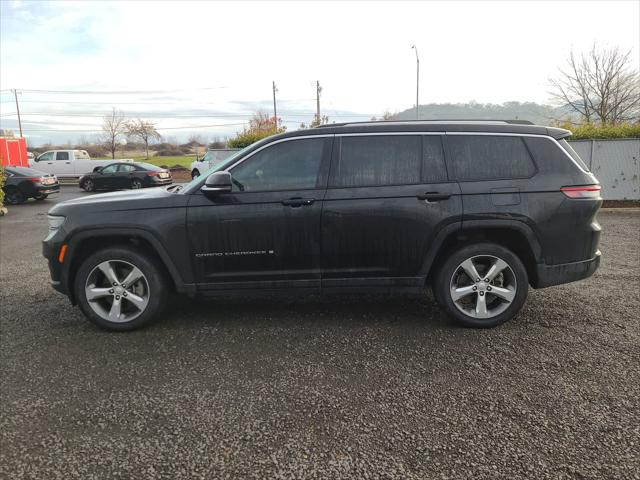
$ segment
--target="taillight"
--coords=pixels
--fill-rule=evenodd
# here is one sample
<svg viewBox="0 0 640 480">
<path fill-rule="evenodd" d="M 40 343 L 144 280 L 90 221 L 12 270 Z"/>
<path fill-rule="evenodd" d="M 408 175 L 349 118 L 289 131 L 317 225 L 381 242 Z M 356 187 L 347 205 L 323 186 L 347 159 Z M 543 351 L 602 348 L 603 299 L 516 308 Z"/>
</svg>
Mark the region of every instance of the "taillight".
<svg viewBox="0 0 640 480">
<path fill-rule="evenodd" d="M 35 183 L 41 182 L 43 181 L 43 177 L 29 177 L 28 180 Z"/>
<path fill-rule="evenodd" d="M 147 172 L 147 176 L 154 177 L 154 176 L 158 176 L 158 172 Z"/>
<path fill-rule="evenodd" d="M 561 190 L 567 197 L 574 199 L 600 199 L 601 187 L 600 185 L 587 185 L 585 186 L 580 186 L 562 187 Z"/>
</svg>

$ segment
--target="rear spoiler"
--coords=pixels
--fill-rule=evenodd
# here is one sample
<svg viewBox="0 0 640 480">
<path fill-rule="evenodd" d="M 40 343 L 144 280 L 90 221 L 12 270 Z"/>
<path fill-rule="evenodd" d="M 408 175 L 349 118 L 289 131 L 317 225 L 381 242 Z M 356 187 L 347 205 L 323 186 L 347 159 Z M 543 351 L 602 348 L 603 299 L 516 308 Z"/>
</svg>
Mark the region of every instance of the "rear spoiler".
<svg viewBox="0 0 640 480">
<path fill-rule="evenodd" d="M 552 127 L 547 127 L 547 129 L 548 135 L 552 137 L 557 140 L 570 137 L 572 134 L 572 132 L 568 130 L 560 128 Z"/>
</svg>

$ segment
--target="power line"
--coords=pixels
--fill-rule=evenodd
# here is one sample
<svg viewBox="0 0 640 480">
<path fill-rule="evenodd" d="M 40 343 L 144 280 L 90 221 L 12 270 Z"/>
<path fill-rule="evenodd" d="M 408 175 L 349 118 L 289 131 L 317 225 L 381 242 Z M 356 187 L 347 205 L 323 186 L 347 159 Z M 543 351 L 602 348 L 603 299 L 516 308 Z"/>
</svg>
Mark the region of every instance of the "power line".
<svg viewBox="0 0 640 480">
<path fill-rule="evenodd" d="M 151 118 L 225 118 L 250 117 L 254 117 L 254 113 L 238 114 L 156 114 L 149 112 L 123 112 L 129 116 L 135 116 Z M 21 116 L 37 116 L 72 117 L 88 117 L 101 118 L 108 114 L 107 112 L 98 114 L 90 113 L 69 113 L 47 112 L 21 112 Z M 363 113 L 354 113 L 336 114 L 331 116 L 340 117 L 369 117 L 375 114 Z M 288 113 L 283 114 L 288 117 L 305 117 L 317 115 L 317 112 L 310 112 Z M 5 117 L 16 116 L 17 112 L 1 113 L 0 117 Z"/>
</svg>

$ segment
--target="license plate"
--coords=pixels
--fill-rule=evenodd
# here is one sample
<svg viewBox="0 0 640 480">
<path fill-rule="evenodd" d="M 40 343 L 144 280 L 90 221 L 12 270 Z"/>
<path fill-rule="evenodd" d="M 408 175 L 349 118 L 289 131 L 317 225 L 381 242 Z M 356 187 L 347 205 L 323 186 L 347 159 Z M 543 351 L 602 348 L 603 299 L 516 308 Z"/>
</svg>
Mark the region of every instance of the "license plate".
<svg viewBox="0 0 640 480">
<path fill-rule="evenodd" d="M 166 173 L 163 172 L 159 174 L 159 178 L 168 178 L 170 174 Z"/>
<path fill-rule="evenodd" d="M 42 183 L 45 185 L 55 184 L 56 180 L 52 178 L 45 178 Z"/>
</svg>

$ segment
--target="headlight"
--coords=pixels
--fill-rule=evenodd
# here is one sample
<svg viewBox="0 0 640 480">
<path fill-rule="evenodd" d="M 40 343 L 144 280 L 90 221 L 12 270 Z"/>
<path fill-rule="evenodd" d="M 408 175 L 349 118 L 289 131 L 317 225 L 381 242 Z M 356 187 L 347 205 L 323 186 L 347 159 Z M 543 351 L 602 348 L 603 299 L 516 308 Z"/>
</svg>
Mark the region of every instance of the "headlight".
<svg viewBox="0 0 640 480">
<path fill-rule="evenodd" d="M 65 221 L 66 217 L 62 216 L 58 216 L 48 215 L 49 233 L 51 233 L 59 229 Z"/>
</svg>

